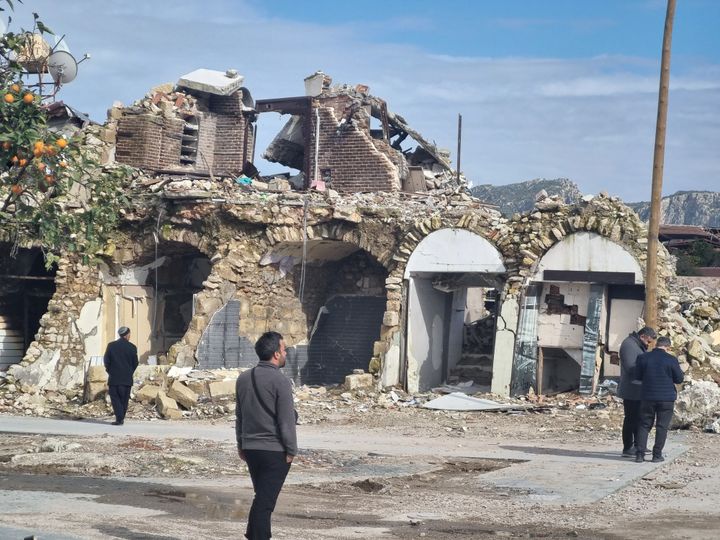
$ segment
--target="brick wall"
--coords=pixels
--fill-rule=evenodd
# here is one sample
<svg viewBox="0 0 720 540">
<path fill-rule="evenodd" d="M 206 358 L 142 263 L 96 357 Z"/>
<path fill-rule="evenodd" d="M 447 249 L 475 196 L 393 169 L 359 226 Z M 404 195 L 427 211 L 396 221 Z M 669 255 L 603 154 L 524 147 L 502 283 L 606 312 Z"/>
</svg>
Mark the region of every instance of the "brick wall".
<svg viewBox="0 0 720 540">
<path fill-rule="evenodd" d="M 158 169 L 162 144 L 163 118 L 147 114 L 149 115 L 123 115 L 118 122 L 116 153 L 116 161 L 140 168 L 152 170 Z"/>
<path fill-rule="evenodd" d="M 199 113 L 196 116 L 199 128 L 198 132 L 199 134 L 197 158 L 196 164 L 194 170 L 198 172 L 208 173 L 211 168 L 215 174 L 214 163 L 214 151 L 216 138 L 217 120 L 217 115 L 210 113 Z"/>
<path fill-rule="evenodd" d="M 319 106 L 320 126 L 320 140 L 318 158 L 318 170 L 320 178 L 329 181 L 329 186 L 339 191 L 351 192 L 366 191 L 396 191 L 400 189 L 400 182 L 397 168 L 388 157 L 375 146 L 367 129 L 361 129 L 349 123 L 345 124 L 342 130 L 338 131 L 339 121 L 338 111 L 342 105 L 334 100 L 327 105 Z M 311 143 L 306 147 L 311 149 L 310 162 L 310 175 L 314 170 L 315 126 L 316 118 L 313 112 Z M 360 124 L 366 124 L 361 119 Z"/>
<path fill-rule="evenodd" d="M 180 166 L 181 146 L 184 124 L 184 120 L 177 118 L 163 118 L 163 124 L 161 150 L 159 158 L 159 169 L 172 169 Z"/>
</svg>

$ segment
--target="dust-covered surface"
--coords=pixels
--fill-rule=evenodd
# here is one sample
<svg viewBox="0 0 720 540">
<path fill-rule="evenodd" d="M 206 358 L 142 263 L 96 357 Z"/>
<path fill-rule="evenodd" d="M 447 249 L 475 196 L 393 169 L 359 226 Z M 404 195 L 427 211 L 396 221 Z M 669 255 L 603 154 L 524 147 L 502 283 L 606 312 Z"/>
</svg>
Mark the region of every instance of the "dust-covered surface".
<svg viewBox="0 0 720 540">
<path fill-rule="evenodd" d="M 716 502 L 720 494 L 720 450 L 716 434 L 685 431 L 671 433 L 671 441 L 682 441 L 688 450 L 659 467 L 619 462 L 618 468 L 645 467 L 649 473 L 590 504 L 539 498 L 527 488 L 499 488 L 485 480 L 495 474 L 533 465 L 535 456 L 522 460 L 473 456 L 478 448 L 526 447 L 563 449 L 569 462 L 582 460 L 588 449 L 611 453 L 620 451 L 621 406 L 613 400 L 580 400 L 567 395 L 536 411 L 517 413 L 468 413 L 433 411 L 407 406 L 365 409 L 356 403 L 330 408 L 323 420 L 312 424 L 313 433 L 340 434 L 358 443 L 341 448 L 304 450 L 294 464 L 274 516 L 274 538 L 296 539 L 389 538 L 641 538 L 712 538 L 720 525 L 720 514 Z M 0 502 L 4 509 L 0 527 L 34 531 L 42 539 L 51 533 L 80 538 L 235 538 L 241 536 L 252 495 L 247 474 L 232 441 L 220 442 L 188 437 L 174 438 L 119 436 L 90 437 L 4 434 L 0 440 Z M 395 452 L 367 451 L 367 447 L 385 448 L 396 441 Z M 571 483 L 580 479 L 563 476 L 561 466 L 557 481 Z M 231 429 L 231 415 L 214 420 Z M 417 442 L 410 453 L 401 446 L 409 440 Z"/>
</svg>

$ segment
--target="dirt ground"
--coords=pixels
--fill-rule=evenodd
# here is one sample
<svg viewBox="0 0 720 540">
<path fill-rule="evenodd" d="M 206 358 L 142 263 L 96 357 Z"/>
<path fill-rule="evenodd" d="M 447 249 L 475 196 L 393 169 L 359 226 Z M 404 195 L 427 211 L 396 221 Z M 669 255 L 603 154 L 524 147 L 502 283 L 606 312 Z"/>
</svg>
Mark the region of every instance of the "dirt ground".
<svg viewBox="0 0 720 540">
<path fill-rule="evenodd" d="M 536 412 L 508 413 L 476 413 L 438 412 L 409 407 L 359 410 L 352 403 L 322 418 L 321 429 L 354 433 L 361 438 L 383 437 L 388 440 L 405 435 L 422 438 L 428 449 L 409 455 L 388 455 L 345 448 L 336 450 L 304 450 L 297 458 L 274 515 L 274 538 L 292 539 L 396 538 L 577 538 L 598 539 L 715 538 L 720 527 L 720 448 L 718 435 L 695 432 L 675 432 L 670 436 L 681 439 L 687 451 L 636 481 L 591 504 L 537 500 L 521 488 L 499 489 L 482 481 L 487 472 L 515 466 L 512 460 L 438 456 L 433 447 L 499 439 L 538 444 L 546 447 L 574 445 L 619 448 L 621 407 L 610 399 L 597 408 L 561 402 Z M 15 499 L 16 508 L 0 517 L 0 524 L 10 528 L 32 526 L 78 538 L 241 538 L 252 492 L 233 443 L 189 438 L 91 437 L 3 434 L 0 445 L 0 505 Z M 231 428 L 233 418 L 229 415 L 213 421 Z M 82 512 L 62 511 L 74 507 Z"/>
</svg>

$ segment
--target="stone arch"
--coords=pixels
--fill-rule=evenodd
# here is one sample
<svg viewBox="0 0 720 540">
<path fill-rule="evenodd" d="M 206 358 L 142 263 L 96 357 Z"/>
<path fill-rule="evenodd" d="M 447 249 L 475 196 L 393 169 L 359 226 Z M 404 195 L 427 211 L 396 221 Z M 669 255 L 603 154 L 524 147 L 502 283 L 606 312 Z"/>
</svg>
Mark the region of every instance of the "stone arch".
<svg viewBox="0 0 720 540">
<path fill-rule="evenodd" d="M 617 355 L 621 341 L 636 328 L 644 306 L 644 257 L 639 243 L 630 238 L 621 223 L 610 223 L 591 215 L 583 224 L 579 215 L 555 223 L 551 230 L 554 240 L 529 267 L 526 279 L 517 340 L 512 382 L 512 394 L 522 394 L 532 388 L 539 393 L 578 390 L 585 393 L 592 393 L 601 373 L 606 377 L 618 376 Z"/>
<path fill-rule="evenodd" d="M 435 357 L 437 352 L 421 345 L 431 358 L 429 363 L 419 362 L 425 366 L 432 366 L 424 377 L 420 368 L 413 364 L 412 324 L 412 310 L 418 311 L 423 300 L 418 295 L 420 286 L 427 295 L 427 303 L 432 304 L 432 280 L 444 276 L 455 282 L 449 286 L 456 290 L 451 295 L 464 311 L 468 288 L 496 290 L 498 311 L 507 292 L 507 268 L 504 263 L 505 255 L 495 242 L 500 228 L 492 229 L 491 218 L 497 220 L 498 216 L 492 213 L 470 212 L 454 219 L 437 215 L 417 223 L 405 233 L 394 259 L 397 263 L 387 279 L 388 304 L 383 323 L 383 339 L 376 344 L 376 358 L 372 367 L 379 370 L 382 366 L 382 384 L 387 385 L 400 383 L 412 390 L 444 381 L 448 375 L 445 367 L 462 357 L 462 347 L 457 349 L 457 340 L 444 341 L 442 363 Z M 490 365 L 476 366 L 476 373 L 483 368 L 487 377 L 492 376 L 494 350 L 490 350 L 489 359 L 482 360 Z M 447 251 L 448 242 L 468 243 L 471 249 Z M 442 323 L 443 317 L 433 317 L 429 327 L 442 326 L 442 332 L 453 334 Z M 456 317 L 453 329 L 461 328 L 464 319 Z M 412 279 L 416 271 L 428 279 Z M 442 250 L 443 256 L 438 259 L 432 254 Z M 439 294 L 435 300 L 446 302 L 448 297 L 441 299 Z M 444 358 L 454 350 L 452 360 Z M 498 342 L 492 326 L 495 347 Z M 484 381 L 489 386 L 489 379 Z"/>
</svg>

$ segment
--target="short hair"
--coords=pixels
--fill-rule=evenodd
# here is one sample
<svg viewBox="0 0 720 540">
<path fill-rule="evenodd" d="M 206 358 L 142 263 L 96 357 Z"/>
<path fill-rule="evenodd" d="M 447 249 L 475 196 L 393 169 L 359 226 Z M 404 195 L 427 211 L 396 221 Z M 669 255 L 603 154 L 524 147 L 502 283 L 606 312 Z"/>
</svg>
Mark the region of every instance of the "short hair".
<svg viewBox="0 0 720 540">
<path fill-rule="evenodd" d="M 283 336 L 277 332 L 270 331 L 263 334 L 255 343 L 255 350 L 260 361 L 268 361 L 272 359 L 275 353 L 280 351 L 280 343 L 283 339 Z"/>
<path fill-rule="evenodd" d="M 658 336 L 655 347 L 666 347 L 668 348 L 672 346 L 672 343 L 670 338 L 666 336 L 660 336 L 659 338 Z"/>
<path fill-rule="evenodd" d="M 653 328 L 646 326 L 644 327 L 638 331 L 638 335 L 648 337 L 652 339 L 655 339 L 657 334 Z"/>
</svg>

